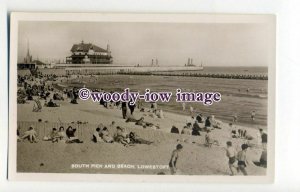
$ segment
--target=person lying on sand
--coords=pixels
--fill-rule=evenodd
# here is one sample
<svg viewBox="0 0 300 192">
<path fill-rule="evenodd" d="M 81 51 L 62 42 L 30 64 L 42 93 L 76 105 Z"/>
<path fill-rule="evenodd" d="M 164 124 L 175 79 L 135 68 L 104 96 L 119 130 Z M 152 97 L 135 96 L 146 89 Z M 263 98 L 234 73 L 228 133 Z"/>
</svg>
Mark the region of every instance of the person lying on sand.
<svg viewBox="0 0 300 192">
<path fill-rule="evenodd" d="M 66 131 L 67 139 L 66 143 L 83 143 L 83 141 L 79 140 L 78 137 L 75 136 L 76 129 L 72 128 L 72 126 L 69 126 Z"/>
<path fill-rule="evenodd" d="M 113 143 L 113 141 L 114 143 L 113 138 L 110 134 L 107 128 L 108 127 L 104 127 L 100 133 L 101 136 L 104 142 L 109 143 Z"/>
<path fill-rule="evenodd" d="M 148 141 L 139 137 L 135 132 L 130 132 L 129 135 L 130 143 L 133 144 L 145 144 L 149 145 L 153 143 L 152 141 Z"/>
<path fill-rule="evenodd" d="M 128 145 L 129 147 L 130 140 L 124 128 L 117 126 L 116 135 L 115 133 L 114 140 L 117 142 L 122 144 L 127 147 Z"/>
<path fill-rule="evenodd" d="M 142 117 L 139 119 L 138 120 L 133 117 L 134 116 L 129 116 L 126 121 L 126 123 L 129 122 L 135 122 L 135 125 L 143 126 L 144 128 L 154 126 L 153 123 L 148 122 L 144 121 L 144 117 Z"/>
<path fill-rule="evenodd" d="M 139 121 L 132 116 L 132 115 L 129 115 L 126 120 L 125 122 L 127 123 L 128 122 L 135 122 Z M 138 120 L 143 121 L 143 117 L 142 117 Z"/>
<path fill-rule="evenodd" d="M 182 151 L 183 147 L 181 144 L 179 144 L 175 147 L 177 148 L 172 152 L 171 158 L 169 162 L 169 167 L 172 175 L 176 174 L 177 170 L 177 169 L 176 165 L 179 157 L 180 152 Z"/>
<path fill-rule="evenodd" d="M 37 134 L 33 127 L 34 126 L 30 126 L 27 132 L 26 130 L 23 136 L 21 138 L 22 142 L 24 139 L 28 139 L 32 144 L 33 142 L 37 143 Z"/>
<path fill-rule="evenodd" d="M 134 124 L 142 126 L 145 124 L 144 119 L 144 117 L 139 118 L 141 119 L 136 120 L 136 123 Z"/>
</svg>

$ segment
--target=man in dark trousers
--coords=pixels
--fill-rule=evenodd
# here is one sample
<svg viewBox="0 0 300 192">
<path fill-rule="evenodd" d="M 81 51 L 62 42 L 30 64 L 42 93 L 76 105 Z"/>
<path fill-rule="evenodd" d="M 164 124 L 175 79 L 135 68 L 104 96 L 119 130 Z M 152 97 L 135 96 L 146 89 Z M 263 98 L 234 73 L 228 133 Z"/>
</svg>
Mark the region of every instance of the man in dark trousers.
<svg viewBox="0 0 300 192">
<path fill-rule="evenodd" d="M 267 134 L 263 129 L 259 129 L 261 136 L 262 146 L 265 151 L 267 148 Z"/>
<path fill-rule="evenodd" d="M 122 102 L 121 106 L 123 119 L 126 119 L 127 117 L 127 103 L 126 102 Z"/>
<path fill-rule="evenodd" d="M 128 106 L 130 110 L 131 115 L 133 115 L 134 110 L 136 106 L 135 104 L 131 104 L 131 100 L 128 104 Z"/>
</svg>

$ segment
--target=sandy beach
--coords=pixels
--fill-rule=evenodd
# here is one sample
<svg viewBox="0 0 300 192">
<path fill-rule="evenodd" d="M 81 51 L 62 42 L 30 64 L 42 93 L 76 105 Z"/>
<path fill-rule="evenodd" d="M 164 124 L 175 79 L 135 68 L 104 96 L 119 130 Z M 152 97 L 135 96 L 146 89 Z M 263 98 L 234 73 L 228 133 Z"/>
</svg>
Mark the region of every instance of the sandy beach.
<svg viewBox="0 0 300 192">
<path fill-rule="evenodd" d="M 144 117 L 146 121 L 159 126 L 160 130 L 154 130 L 150 128 L 144 128 L 133 123 L 126 123 L 122 116 L 121 110 L 116 108 L 110 109 L 105 108 L 97 103 L 90 101 L 84 101 L 78 100 L 78 104 L 70 104 L 68 99 L 63 101 L 56 101 L 61 107 L 43 107 L 42 112 L 32 112 L 33 105 L 34 101 L 28 101 L 28 104 L 18 104 L 18 122 L 25 122 L 22 126 L 22 130 L 27 129 L 24 125 L 36 125 L 39 119 L 42 120 L 41 124 L 45 124 L 50 127 L 54 122 L 58 126 L 64 123 L 70 123 L 76 126 L 76 121 L 85 122 L 89 122 L 85 125 L 80 125 L 90 127 L 88 133 L 78 132 L 78 137 L 84 140 L 84 144 L 78 144 L 54 143 L 40 140 L 38 143 L 18 142 L 17 151 L 17 171 L 22 172 L 81 173 L 109 173 L 132 174 L 170 174 L 169 169 L 157 169 L 137 168 L 137 166 L 146 165 L 168 165 L 172 151 L 179 142 L 184 146 L 177 166 L 181 174 L 194 175 L 229 175 L 228 160 L 225 152 L 226 142 L 230 140 L 236 149 L 240 151 L 240 145 L 247 142 L 245 139 L 235 138 L 231 138 L 231 130 L 240 128 L 246 130 L 254 139 L 249 142 L 256 144 L 259 142 L 257 139 L 258 130 L 248 127 L 235 126 L 231 127 L 226 123 L 221 123 L 221 129 L 214 129 L 212 133 L 214 138 L 220 142 L 220 146 L 213 145 L 211 149 L 204 145 L 205 141 L 205 132 L 201 132 L 201 136 L 194 136 L 174 134 L 170 133 L 170 129 L 174 124 L 181 131 L 182 127 L 187 123 L 189 117 L 184 115 L 168 112 L 164 112 L 165 119 L 155 118 L 151 117 L 148 112 L 139 112 L 137 108 L 134 117 L 137 118 Z M 131 131 L 136 131 L 142 138 L 154 141 L 153 145 L 138 145 L 127 147 L 117 143 L 94 143 L 90 140 L 89 136 L 96 127 L 97 124 L 101 123 L 107 126 L 111 124 L 112 118 L 116 123 L 116 125 Z M 72 168 L 72 164 L 112 164 L 117 165 L 122 164 L 133 165 L 135 168 Z M 261 153 L 260 145 L 247 150 L 250 162 L 259 161 Z M 266 169 L 250 163 L 247 168 L 249 175 L 262 175 L 266 174 Z M 40 131 L 39 134 L 40 139 L 47 135 L 47 131 Z"/>
</svg>

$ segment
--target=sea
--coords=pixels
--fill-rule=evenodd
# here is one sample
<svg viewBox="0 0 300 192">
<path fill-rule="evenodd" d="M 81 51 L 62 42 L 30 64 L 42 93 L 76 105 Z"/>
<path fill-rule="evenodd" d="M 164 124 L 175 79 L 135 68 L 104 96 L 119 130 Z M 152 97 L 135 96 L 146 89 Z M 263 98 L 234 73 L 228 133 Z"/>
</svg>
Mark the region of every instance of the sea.
<svg viewBox="0 0 300 192">
<path fill-rule="evenodd" d="M 228 123 L 232 122 L 234 116 L 237 116 L 237 124 L 255 128 L 264 128 L 267 126 L 268 80 L 231 79 L 210 78 L 182 76 L 132 75 L 104 75 L 100 76 L 92 76 L 84 77 L 81 79 L 76 79 L 70 82 L 66 83 L 66 86 L 71 87 L 73 86 L 80 87 L 84 86 L 91 89 L 103 89 L 106 91 L 114 91 L 123 92 L 126 87 L 133 91 L 137 91 L 143 94 L 146 88 L 150 89 L 152 91 L 170 91 L 174 94 L 169 103 L 158 102 L 158 108 L 171 112 L 186 115 L 190 115 L 190 108 L 193 108 L 195 114 L 201 113 L 204 116 L 214 115 L 216 118 Z M 186 110 L 183 112 L 182 103 L 176 102 L 175 96 L 177 87 L 183 91 L 204 92 L 217 92 L 221 93 L 221 101 L 212 105 L 208 106 L 196 102 L 190 103 L 186 103 Z M 238 74 L 267 75 L 268 73 L 268 67 L 205 67 L 203 71 L 180 71 L 183 73 L 230 74 Z M 255 110 L 255 120 L 251 120 L 251 113 Z M 150 107 L 150 103 L 144 103 L 144 107 Z"/>
</svg>

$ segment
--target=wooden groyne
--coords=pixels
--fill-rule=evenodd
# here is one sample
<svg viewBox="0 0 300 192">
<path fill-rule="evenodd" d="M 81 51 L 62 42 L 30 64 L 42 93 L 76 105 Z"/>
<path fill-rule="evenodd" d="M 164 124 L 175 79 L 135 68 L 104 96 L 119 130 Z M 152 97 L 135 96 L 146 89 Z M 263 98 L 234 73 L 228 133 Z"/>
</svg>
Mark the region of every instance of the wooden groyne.
<svg viewBox="0 0 300 192">
<path fill-rule="evenodd" d="M 174 76 L 193 77 L 214 78 L 233 79 L 241 79 L 260 80 L 268 80 L 268 76 L 266 75 L 248 74 L 234 74 L 210 73 L 171 73 L 166 72 L 162 73 L 160 73 L 154 72 L 156 73 L 150 72 L 120 72 L 116 74 L 129 75 L 146 75 L 165 76 Z"/>
</svg>

